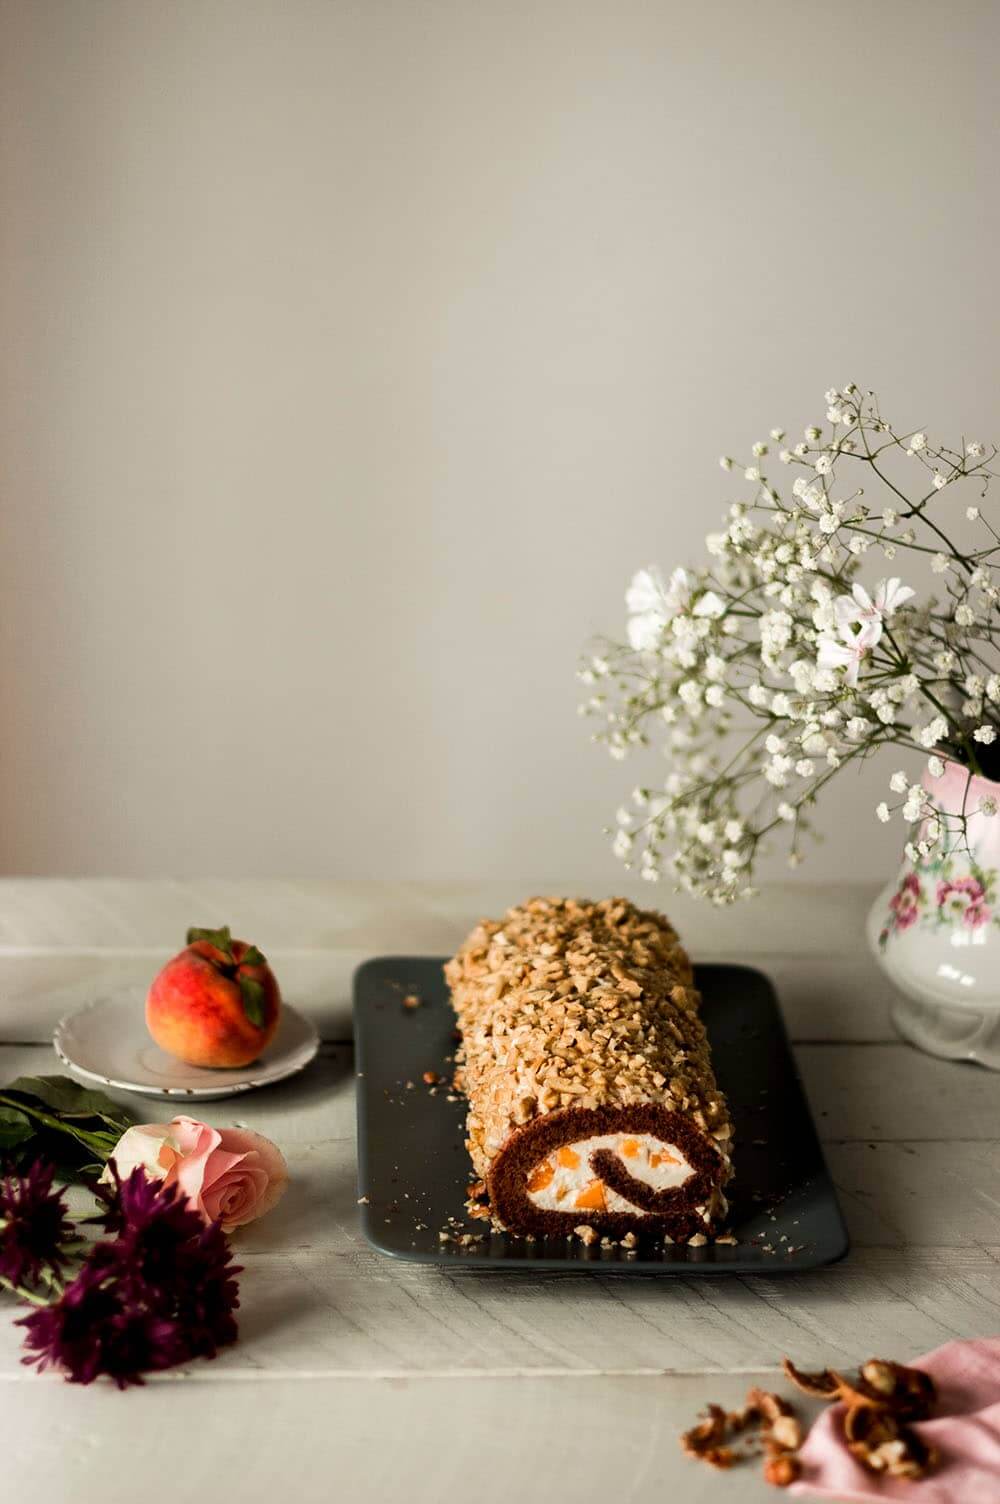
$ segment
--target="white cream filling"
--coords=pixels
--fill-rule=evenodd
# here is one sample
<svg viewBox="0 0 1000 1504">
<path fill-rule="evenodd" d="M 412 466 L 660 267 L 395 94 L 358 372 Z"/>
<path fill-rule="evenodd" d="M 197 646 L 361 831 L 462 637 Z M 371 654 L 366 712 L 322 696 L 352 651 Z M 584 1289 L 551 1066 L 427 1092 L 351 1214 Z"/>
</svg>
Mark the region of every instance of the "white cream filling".
<svg viewBox="0 0 1000 1504">
<path fill-rule="evenodd" d="M 621 1162 L 630 1175 L 657 1192 L 682 1185 L 692 1173 L 692 1168 L 679 1149 L 650 1135 L 617 1132 L 585 1138 L 570 1145 L 563 1145 L 533 1167 L 527 1178 L 528 1198 L 534 1206 L 547 1211 L 575 1212 L 585 1222 L 588 1215 L 602 1212 L 625 1212 L 639 1216 L 649 1215 L 644 1208 L 638 1207 L 600 1180 L 590 1165 L 591 1155 L 600 1150 L 610 1150 Z"/>
</svg>

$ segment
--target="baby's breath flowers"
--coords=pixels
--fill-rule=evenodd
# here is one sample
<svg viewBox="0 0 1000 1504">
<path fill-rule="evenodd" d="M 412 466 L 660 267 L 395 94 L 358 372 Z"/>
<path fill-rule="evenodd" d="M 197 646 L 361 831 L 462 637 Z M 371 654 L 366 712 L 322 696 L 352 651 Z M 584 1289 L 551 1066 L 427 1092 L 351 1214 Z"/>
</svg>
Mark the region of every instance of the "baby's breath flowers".
<svg viewBox="0 0 1000 1504">
<path fill-rule="evenodd" d="M 758 440 L 746 467 L 726 455 L 719 461 L 726 473 L 743 476 L 744 492 L 706 542 L 710 561 L 695 569 L 676 568 L 666 581 L 655 566 L 638 571 L 627 590 L 627 644 L 606 643 L 580 670 L 590 693 L 580 711 L 601 724 L 594 736 L 617 759 L 662 739 L 670 767 L 663 783 L 639 786 L 618 813 L 612 849 L 650 881 L 669 869 L 681 888 L 721 903 L 751 893 L 755 861 L 768 836 L 783 834 L 791 864 L 797 865 L 817 797 L 840 770 L 891 745 L 927 759 L 925 784 L 897 771 L 875 813 L 883 821 L 898 813 L 916 827 L 906 850 L 913 861 L 962 841 L 971 808 L 944 811 L 928 791 L 949 761 L 964 765 L 969 774 L 1000 780 L 1000 516 L 988 502 L 997 447 L 963 439 L 958 448 L 935 444 L 925 431 L 900 432 L 882 416 L 876 395 L 852 385 L 826 392 L 826 425 L 810 425 L 794 445 L 776 428 L 781 481 L 770 474 L 771 444 Z M 986 794 L 975 808 L 994 814 L 997 800 Z"/>
</svg>

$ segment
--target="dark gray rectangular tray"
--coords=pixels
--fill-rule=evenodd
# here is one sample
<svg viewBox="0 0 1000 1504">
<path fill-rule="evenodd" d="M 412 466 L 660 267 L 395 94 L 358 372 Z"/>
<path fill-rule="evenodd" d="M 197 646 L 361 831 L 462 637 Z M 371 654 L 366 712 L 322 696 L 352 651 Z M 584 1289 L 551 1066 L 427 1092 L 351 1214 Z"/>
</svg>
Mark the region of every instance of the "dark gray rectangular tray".
<svg viewBox="0 0 1000 1504">
<path fill-rule="evenodd" d="M 847 1232 L 793 1060 L 773 987 L 761 973 L 741 966 L 707 965 L 695 968 L 717 1078 L 731 1105 L 735 1132 L 735 1174 L 727 1193 L 731 1206 L 728 1227 L 738 1243 L 700 1247 L 640 1245 L 635 1256 L 572 1239 L 551 1238 L 534 1242 L 490 1230 L 490 1223 L 467 1218 L 465 1202 L 473 1172 L 464 1143 L 465 1101 L 448 1099 L 456 1036 L 440 958 L 384 957 L 365 962 L 356 972 L 354 1014 L 356 1047 L 359 1181 L 363 1232 L 374 1248 L 392 1257 L 457 1269 L 592 1271 L 692 1276 L 758 1273 L 772 1275 L 812 1269 L 841 1259 L 849 1248 Z M 434 1095 L 422 1078 L 427 1071 L 443 1078 Z M 456 1240 L 465 1232 L 486 1236 L 466 1247 Z M 404 997 L 419 996 L 420 1006 L 407 1008 Z"/>
</svg>

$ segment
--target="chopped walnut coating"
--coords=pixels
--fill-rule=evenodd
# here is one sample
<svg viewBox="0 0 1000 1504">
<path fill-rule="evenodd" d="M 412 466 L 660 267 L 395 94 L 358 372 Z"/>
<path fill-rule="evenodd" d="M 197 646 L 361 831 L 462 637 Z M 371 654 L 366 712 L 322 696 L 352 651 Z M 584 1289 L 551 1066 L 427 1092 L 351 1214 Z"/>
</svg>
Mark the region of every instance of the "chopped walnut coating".
<svg viewBox="0 0 1000 1504">
<path fill-rule="evenodd" d="M 483 1176 L 513 1127 L 561 1107 L 627 1106 L 652 1102 L 686 1115 L 712 1140 L 728 1166 L 731 1125 L 726 1103 L 716 1085 L 688 958 L 667 920 L 618 898 L 595 902 L 540 897 L 508 912 L 502 921 L 482 921 L 445 969 L 462 1032 L 457 1081 L 469 1099 L 468 1146 L 478 1173 Z"/>
</svg>

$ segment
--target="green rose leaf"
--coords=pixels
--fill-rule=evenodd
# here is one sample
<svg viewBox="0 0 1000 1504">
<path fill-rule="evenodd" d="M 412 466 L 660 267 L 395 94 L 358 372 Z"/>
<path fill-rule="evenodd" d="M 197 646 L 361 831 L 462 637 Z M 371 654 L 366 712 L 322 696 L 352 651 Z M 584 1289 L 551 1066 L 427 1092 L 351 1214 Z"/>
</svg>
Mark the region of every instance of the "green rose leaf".
<svg viewBox="0 0 1000 1504">
<path fill-rule="evenodd" d="M 260 982 L 246 975 L 240 974 L 238 978 L 244 1012 L 248 1020 L 255 1026 L 259 1028 L 263 1026 L 265 1019 L 265 989 Z"/>
<path fill-rule="evenodd" d="M 53 1076 L 20 1077 L 5 1087 L 5 1091 L 33 1099 L 61 1118 L 71 1121 L 76 1120 L 98 1119 L 120 1134 L 138 1120 L 127 1107 L 115 1102 L 103 1092 L 85 1087 L 68 1076 Z"/>
<path fill-rule="evenodd" d="M 87 1182 L 86 1166 L 105 1163 L 124 1131 L 136 1121 L 132 1113 L 99 1091 L 94 1091 L 65 1076 L 22 1076 L 0 1091 L 0 1153 L 9 1154 L 14 1162 L 24 1164 L 39 1156 L 54 1162 L 62 1179 Z"/>
<path fill-rule="evenodd" d="M 251 944 L 244 954 L 239 964 L 242 966 L 255 966 L 266 965 L 266 958 L 257 946 Z"/>
<path fill-rule="evenodd" d="M 198 941 L 206 941 L 223 953 L 228 959 L 233 960 L 232 943 L 232 936 L 229 926 L 224 926 L 218 929 L 192 927 L 187 930 L 186 944 L 189 946 Z"/>
<path fill-rule="evenodd" d="M 14 1108 L 0 1106 L 0 1149 L 8 1149 L 25 1142 L 33 1136 L 34 1129 L 29 1117 Z"/>
</svg>

